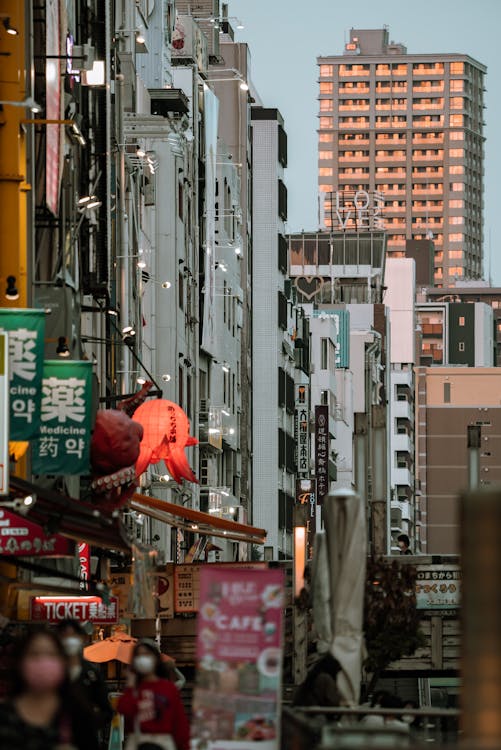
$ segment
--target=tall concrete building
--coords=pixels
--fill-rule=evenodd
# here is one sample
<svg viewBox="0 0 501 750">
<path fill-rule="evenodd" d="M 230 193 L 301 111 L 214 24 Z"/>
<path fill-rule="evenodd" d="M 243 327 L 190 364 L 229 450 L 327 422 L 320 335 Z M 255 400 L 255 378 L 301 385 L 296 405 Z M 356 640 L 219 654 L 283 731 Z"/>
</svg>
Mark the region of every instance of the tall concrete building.
<svg viewBox="0 0 501 750">
<path fill-rule="evenodd" d="M 390 41 L 389 28 L 373 30 L 352 29 L 343 55 L 319 56 L 319 114 L 318 175 L 321 226 L 336 230 L 357 222 L 357 210 L 365 201 L 364 193 L 356 197 L 356 191 L 380 191 L 384 197 L 383 213 L 388 234 L 388 253 L 403 257 L 407 240 L 434 239 L 434 282 L 435 286 L 446 286 L 460 278 L 480 278 L 482 273 L 483 189 L 483 124 L 485 66 L 465 54 L 408 54 L 404 45 Z"/>
</svg>

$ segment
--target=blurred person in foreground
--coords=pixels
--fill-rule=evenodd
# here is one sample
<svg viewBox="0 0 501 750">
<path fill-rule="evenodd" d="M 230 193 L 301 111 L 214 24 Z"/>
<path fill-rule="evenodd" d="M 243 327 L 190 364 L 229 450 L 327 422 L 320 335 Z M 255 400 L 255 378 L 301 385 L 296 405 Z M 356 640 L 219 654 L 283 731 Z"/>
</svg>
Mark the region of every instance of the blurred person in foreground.
<svg viewBox="0 0 501 750">
<path fill-rule="evenodd" d="M 75 619 L 67 618 L 58 623 L 57 630 L 68 659 L 70 681 L 86 699 L 94 714 L 95 723 L 101 734 L 109 724 L 110 725 L 113 713 L 109 700 L 107 686 L 98 668 L 93 664 L 83 658 L 83 652 L 86 633 L 82 625 Z"/>
<path fill-rule="evenodd" d="M 397 544 L 400 550 L 399 555 L 411 555 L 413 554 L 410 548 L 410 541 L 408 535 L 404 534 L 400 534 L 397 538 Z"/>
<path fill-rule="evenodd" d="M 56 634 L 44 628 L 34 628 L 16 644 L 13 651 L 8 698 L 0 704 L 0 748 L 7 750 L 98 750 L 98 742 L 91 709 L 86 706 L 85 698 L 70 684 L 67 658 L 61 643 Z"/>
<path fill-rule="evenodd" d="M 126 745 L 126 750 L 189 750 L 189 724 L 178 688 L 167 676 L 157 644 L 149 639 L 143 639 L 135 645 L 128 681 L 128 686 L 118 702 L 118 712 L 124 714 L 126 731 L 129 735 Z"/>
</svg>

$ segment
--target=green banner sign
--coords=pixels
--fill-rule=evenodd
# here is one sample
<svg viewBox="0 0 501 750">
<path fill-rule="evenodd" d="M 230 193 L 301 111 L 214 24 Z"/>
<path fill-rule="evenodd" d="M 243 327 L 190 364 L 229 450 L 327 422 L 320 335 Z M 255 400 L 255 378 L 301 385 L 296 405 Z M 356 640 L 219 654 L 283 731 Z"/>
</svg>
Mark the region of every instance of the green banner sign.
<svg viewBox="0 0 501 750">
<path fill-rule="evenodd" d="M 81 361 L 62 361 L 50 360 L 44 362 L 42 389 L 41 418 L 39 437 L 33 444 L 32 469 L 35 474 L 54 475 L 81 475 L 89 472 L 90 451 L 92 363 Z"/>
<path fill-rule="evenodd" d="M 43 310 L 0 308 L 0 332 L 7 332 L 9 336 L 10 405 L 10 441 L 26 441 L 38 435 L 40 422 L 40 403 L 44 353 L 45 314 Z"/>
</svg>

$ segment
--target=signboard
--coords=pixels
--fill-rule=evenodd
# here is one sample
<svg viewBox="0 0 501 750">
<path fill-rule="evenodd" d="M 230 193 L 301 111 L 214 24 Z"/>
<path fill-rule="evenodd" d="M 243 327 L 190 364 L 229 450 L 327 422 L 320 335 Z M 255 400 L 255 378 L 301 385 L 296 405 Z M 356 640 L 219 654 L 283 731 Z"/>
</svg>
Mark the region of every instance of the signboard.
<svg viewBox="0 0 501 750">
<path fill-rule="evenodd" d="M 67 618 L 75 619 L 80 622 L 85 622 L 89 621 L 96 624 L 116 624 L 118 620 L 118 598 L 111 596 L 107 605 L 103 602 L 101 598 L 96 596 L 89 596 L 73 597 L 57 596 L 55 597 L 32 597 L 30 604 L 30 612 L 31 620 L 38 622 L 56 623 Z"/>
<path fill-rule="evenodd" d="M 315 473 L 317 484 L 317 500 L 318 504 L 322 504 L 324 497 L 328 494 L 329 488 L 328 466 L 329 458 L 329 418 L 327 405 L 317 405 L 315 408 Z"/>
<path fill-rule="evenodd" d="M 61 0 L 47 0 L 45 16 L 46 20 L 46 58 L 45 62 L 46 108 L 46 120 L 60 120 L 62 116 L 61 108 L 62 94 L 61 59 L 62 55 L 61 34 L 61 25 L 62 5 Z M 45 198 L 47 207 L 56 217 L 58 214 L 61 165 L 62 140 L 64 136 L 64 129 L 58 124 L 51 123 L 46 125 L 46 171 Z"/>
<path fill-rule="evenodd" d="M 314 479 L 298 479 L 296 482 L 296 504 L 306 507 L 307 549 L 307 559 L 312 561 L 313 557 L 314 538 L 316 531 L 316 483 Z"/>
<path fill-rule="evenodd" d="M 42 390 L 40 438 L 33 445 L 33 474 L 76 475 L 85 474 L 89 472 L 90 453 L 91 406 L 92 392 L 92 363 L 81 361 L 60 361 L 50 360 L 44 362 Z"/>
<path fill-rule="evenodd" d="M 173 60 L 179 59 L 192 61 L 196 63 L 199 70 L 204 71 L 207 69 L 207 39 L 198 25 L 197 25 L 192 16 L 178 15 L 176 18 L 175 26 L 172 37 L 172 45 L 171 56 Z"/>
<path fill-rule="evenodd" d="M 29 520 L 6 509 L 0 507 L 0 554 L 6 555 L 19 556 L 59 557 L 64 556 L 73 557 L 74 551 L 74 543 L 67 538 L 57 534 L 49 535 L 45 534 L 43 528 Z"/>
<path fill-rule="evenodd" d="M 322 206 L 323 210 L 323 223 L 329 218 L 329 226 L 332 230 L 357 232 L 364 231 L 383 231 L 385 227 L 382 213 L 384 206 L 384 194 L 379 191 L 372 191 L 359 190 L 355 191 L 337 191 L 325 193 Z"/>
<path fill-rule="evenodd" d="M 350 315 L 349 311 L 343 310 L 329 311 L 329 314 L 333 317 L 336 331 L 335 358 L 335 364 L 336 368 L 349 368 L 350 364 Z"/>
<path fill-rule="evenodd" d="M 10 411 L 10 441 L 24 441 L 35 437 L 39 430 L 41 388 L 43 371 L 45 323 L 45 312 L 41 310 L 2 308 L 0 312 L 0 332 L 8 332 L 9 345 Z"/>
<path fill-rule="evenodd" d="M 8 495 L 9 491 L 9 383 L 8 360 L 8 334 L 4 333 L 0 333 L 0 496 L 4 495 Z"/>
<path fill-rule="evenodd" d="M 237 570 L 209 564 L 201 569 L 197 648 L 197 677 L 193 700 L 192 736 L 197 740 L 204 739 L 206 750 L 276 750 L 280 745 L 281 677 L 282 657 L 282 615 L 284 604 L 284 582 L 283 571 L 277 569 L 261 570 Z"/>
<path fill-rule="evenodd" d="M 174 567 L 174 610 L 176 614 L 191 613 L 195 613 L 199 611 L 200 597 L 200 572 L 203 566 L 195 564 L 179 564 Z M 250 563 L 233 563 L 223 564 L 223 567 L 230 567 L 236 569 L 265 569 L 267 564 L 260 562 Z"/>
<path fill-rule="evenodd" d="M 79 565 L 80 585 L 80 589 L 87 590 L 90 577 L 90 546 L 85 542 L 78 542 L 77 546 L 78 548 Z"/>
<path fill-rule="evenodd" d="M 297 475 L 301 477 L 308 477 L 310 472 L 309 466 L 310 460 L 309 419 L 309 386 L 302 384 L 295 384 L 295 424 L 296 454 Z"/>
<path fill-rule="evenodd" d="M 417 609 L 424 610 L 442 610 L 459 609 L 461 602 L 461 571 L 459 565 L 435 564 L 429 565 L 417 565 L 416 597 Z"/>
</svg>

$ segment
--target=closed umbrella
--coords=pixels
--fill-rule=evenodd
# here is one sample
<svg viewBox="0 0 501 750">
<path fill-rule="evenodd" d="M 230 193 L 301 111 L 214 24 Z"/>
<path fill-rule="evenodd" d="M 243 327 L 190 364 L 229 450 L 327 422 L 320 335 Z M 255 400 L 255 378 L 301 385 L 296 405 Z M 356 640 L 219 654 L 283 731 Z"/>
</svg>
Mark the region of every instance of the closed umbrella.
<svg viewBox="0 0 501 750">
<path fill-rule="evenodd" d="M 119 632 L 111 636 L 87 646 L 84 650 L 84 658 L 90 662 L 99 663 L 103 663 L 115 660 L 125 664 L 130 664 L 132 660 L 132 655 L 137 639 L 125 633 Z M 162 661 L 174 662 L 174 658 L 162 653 Z"/>
<path fill-rule="evenodd" d="M 328 574 L 330 593 L 332 641 L 329 649 L 341 666 L 337 679 L 338 688 L 345 701 L 351 705 L 359 704 L 362 663 L 364 655 L 363 618 L 363 608 L 365 585 L 367 536 L 365 510 L 364 505 L 360 497 L 350 489 L 340 489 L 329 495 L 323 506 L 328 555 Z"/>
</svg>

